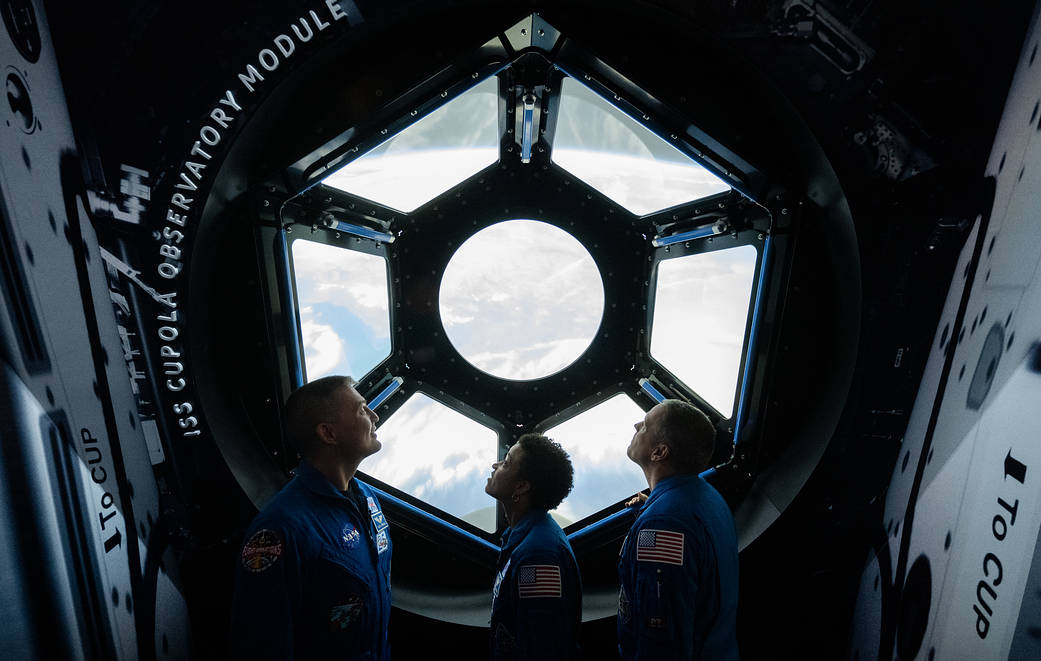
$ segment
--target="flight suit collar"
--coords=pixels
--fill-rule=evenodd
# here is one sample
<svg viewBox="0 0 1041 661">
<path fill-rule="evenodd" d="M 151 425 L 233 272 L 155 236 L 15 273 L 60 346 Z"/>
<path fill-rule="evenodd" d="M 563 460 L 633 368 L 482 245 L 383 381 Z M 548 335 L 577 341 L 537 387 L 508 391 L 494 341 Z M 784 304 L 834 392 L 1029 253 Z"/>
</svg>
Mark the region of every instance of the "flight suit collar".
<svg viewBox="0 0 1041 661">
<path fill-rule="evenodd" d="M 505 530 L 502 540 L 502 551 L 508 552 L 515 548 L 527 535 L 533 527 L 546 519 L 549 515 L 547 511 L 536 510 L 529 513 L 514 526 Z"/>
<path fill-rule="evenodd" d="M 315 494 L 321 496 L 339 499 L 343 500 L 347 500 L 343 492 L 339 491 L 324 475 L 306 461 L 301 461 L 296 470 L 296 479 L 300 481 L 302 485 Z M 349 484 L 349 491 L 355 491 L 357 487 L 353 477 Z"/>
<path fill-rule="evenodd" d="M 642 506 L 641 511 L 643 511 L 650 507 L 653 503 L 665 497 L 670 492 L 688 485 L 701 479 L 699 475 L 695 474 L 681 474 L 679 475 L 674 475 L 658 482 L 648 498 Z"/>
</svg>

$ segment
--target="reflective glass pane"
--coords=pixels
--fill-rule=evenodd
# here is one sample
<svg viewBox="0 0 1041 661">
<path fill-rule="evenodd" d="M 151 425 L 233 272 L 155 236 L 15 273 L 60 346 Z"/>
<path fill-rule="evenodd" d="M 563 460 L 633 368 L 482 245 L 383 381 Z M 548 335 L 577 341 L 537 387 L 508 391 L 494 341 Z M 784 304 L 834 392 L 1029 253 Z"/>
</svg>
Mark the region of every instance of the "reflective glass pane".
<svg viewBox="0 0 1041 661">
<path fill-rule="evenodd" d="M 659 263 L 651 333 L 650 351 L 653 357 L 724 416 L 732 416 L 757 253 L 753 245 L 666 260 Z"/>
<path fill-rule="evenodd" d="M 603 315 L 604 291 L 598 268 L 587 250 L 570 234 L 550 224 L 531 220 L 511 220 L 493 225 L 478 232 L 463 243 L 451 259 L 443 274 L 439 296 L 441 319 L 449 339 L 462 356 L 479 369 L 505 379 L 525 380 L 547 376 L 565 368 L 582 354 L 595 336 Z"/>
<path fill-rule="evenodd" d="M 490 533 L 496 529 L 496 502 L 483 491 L 486 481 L 497 458 L 497 433 L 422 393 L 415 393 L 378 428 L 378 436 L 383 449 L 363 461 L 360 470 L 421 500 Z"/>
<path fill-rule="evenodd" d="M 326 178 L 325 184 L 403 212 L 410 212 L 498 160 L 499 151 L 497 78 L 491 77 L 429 114 Z"/>
<path fill-rule="evenodd" d="M 562 519 L 561 526 L 577 521 L 640 491 L 648 487 L 642 470 L 628 458 L 626 451 L 635 431 L 633 425 L 643 419 L 645 412 L 625 394 L 619 394 L 543 433 L 557 442 L 569 453 L 574 469 L 574 490 L 554 512 Z"/>
<path fill-rule="evenodd" d="M 382 257 L 304 240 L 295 240 L 291 245 L 307 379 L 312 380 L 327 374 L 350 375 L 359 379 L 389 355 L 391 349 L 386 260 Z"/>
<path fill-rule="evenodd" d="M 560 103 L 552 149 L 552 160 L 634 214 L 642 215 L 718 193 L 729 190 L 730 186 L 585 86 L 571 78 L 565 78 L 562 85 Z"/>
</svg>

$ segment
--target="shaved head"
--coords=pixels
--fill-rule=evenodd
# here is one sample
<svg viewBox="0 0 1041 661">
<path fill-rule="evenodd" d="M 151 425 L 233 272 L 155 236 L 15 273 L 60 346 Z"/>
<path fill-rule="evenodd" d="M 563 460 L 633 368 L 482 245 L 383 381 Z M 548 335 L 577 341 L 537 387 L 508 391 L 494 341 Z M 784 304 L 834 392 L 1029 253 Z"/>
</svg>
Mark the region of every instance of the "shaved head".
<svg viewBox="0 0 1041 661">
<path fill-rule="evenodd" d="M 350 376 L 327 376 L 307 383 L 292 393 L 287 400 L 285 408 L 285 425 L 288 439 L 305 458 L 313 456 L 318 444 L 316 428 L 319 423 L 326 422 L 335 412 L 336 394 L 345 389 L 354 387 L 356 383 Z"/>
<path fill-rule="evenodd" d="M 716 430 L 708 416 L 698 408 L 682 400 L 668 399 L 657 405 L 662 410 L 657 422 L 655 431 L 658 440 L 669 446 L 678 465 L 685 472 L 699 473 L 710 467 L 716 444 Z"/>
</svg>

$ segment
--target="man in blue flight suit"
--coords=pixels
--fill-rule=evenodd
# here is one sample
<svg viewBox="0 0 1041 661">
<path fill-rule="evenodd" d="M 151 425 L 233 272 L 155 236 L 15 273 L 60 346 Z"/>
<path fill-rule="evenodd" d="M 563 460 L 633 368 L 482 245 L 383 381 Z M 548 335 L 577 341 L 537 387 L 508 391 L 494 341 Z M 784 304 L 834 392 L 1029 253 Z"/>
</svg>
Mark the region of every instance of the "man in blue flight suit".
<svg viewBox="0 0 1041 661">
<path fill-rule="evenodd" d="M 358 392 L 351 377 L 332 376 L 314 380 L 294 392 L 287 401 L 285 413 L 287 435 L 298 447 L 303 458 L 294 477 L 255 518 L 247 532 L 238 562 L 232 611 L 231 640 L 233 657 L 244 659 L 389 659 L 388 625 L 391 607 L 391 545 L 387 523 L 374 492 L 353 477 L 361 460 L 382 448 L 375 431 L 378 418 Z"/>
<path fill-rule="evenodd" d="M 738 593 L 738 551 L 732 514 L 719 493 L 698 474 L 709 467 L 715 444 L 715 429 L 706 415 L 696 407 L 678 400 L 667 400 L 653 407 L 638 424 L 626 454 L 642 468 L 650 488 L 650 495 L 632 499 L 630 505 L 646 499 L 622 547 L 619 564 L 618 637 L 620 655 L 624 660 L 697 659 L 730 661 L 738 659 L 736 620 Z"/>
<path fill-rule="evenodd" d="M 573 487 L 573 469 L 567 454 L 560 445 L 541 435 L 525 434 L 511 447 L 503 461 L 496 462 L 485 488 L 502 506 L 510 526 L 504 534 L 493 590 L 491 620 L 491 658 L 496 661 L 519 660 L 570 661 L 578 658 L 578 637 L 581 620 L 582 587 L 575 557 L 564 533 L 547 512 L 557 507 Z"/>
</svg>

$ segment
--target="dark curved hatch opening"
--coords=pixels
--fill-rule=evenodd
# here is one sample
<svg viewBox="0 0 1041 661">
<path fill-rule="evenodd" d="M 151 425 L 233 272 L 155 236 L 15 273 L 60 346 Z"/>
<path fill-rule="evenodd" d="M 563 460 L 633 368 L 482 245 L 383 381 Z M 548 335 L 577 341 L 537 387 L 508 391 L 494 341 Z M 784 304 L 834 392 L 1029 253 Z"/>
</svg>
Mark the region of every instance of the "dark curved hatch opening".
<svg viewBox="0 0 1041 661">
<path fill-rule="evenodd" d="M 807 245 L 838 245 L 814 270 L 855 268 L 842 201 L 807 205 L 811 179 L 834 179 L 826 162 L 784 169 L 785 157 L 764 157 L 764 147 L 737 149 L 718 124 L 705 131 L 672 103 L 673 91 L 648 72 L 651 88 L 639 87 L 640 62 L 623 76 L 579 43 L 544 20 L 532 15 L 431 76 L 409 82 L 372 114 L 322 130 L 333 137 L 303 153 L 281 156 L 229 210 L 255 209 L 253 227 L 281 394 L 324 373 L 351 373 L 379 416 L 384 451 L 361 465 L 362 477 L 381 491 L 396 533 L 395 604 L 438 619 L 481 625 L 487 606 L 485 582 L 505 522 L 482 488 L 490 467 L 523 432 L 541 431 L 560 441 L 576 460 L 576 489 L 556 514 L 572 540 L 587 586 L 586 619 L 609 615 L 613 607 L 614 556 L 628 525 L 623 502 L 644 485 L 639 470 L 624 457 L 633 422 L 664 396 L 685 399 L 703 408 L 716 424 L 720 440 L 719 465 L 707 475 L 735 509 L 743 545 L 751 541 L 795 496 L 830 436 L 827 426 L 842 404 L 830 400 L 806 406 L 819 428 L 785 419 L 783 429 L 803 429 L 777 443 L 763 427 L 776 377 L 772 370 L 786 322 L 785 305 L 800 222 L 815 226 Z M 507 286 L 467 286 L 492 247 L 478 248 L 462 267 L 452 261 L 484 233 L 516 223 L 544 224 L 553 238 L 538 241 L 500 235 L 493 245 L 509 242 L 547 274 L 525 307 Z M 279 481 L 254 477 L 260 464 L 289 473 L 298 458 L 277 433 L 254 422 L 253 435 L 215 434 L 240 484 L 261 503 Z M 570 240 L 585 254 L 597 273 L 603 305 L 577 310 L 591 295 L 572 277 L 580 269 L 573 253 L 551 268 L 541 263 Z M 433 553 L 463 562 L 454 583 L 419 571 L 416 560 Z M 573 316 L 546 319 L 540 301 L 573 295 Z M 294 99 L 291 78 L 271 113 L 286 115 L 314 100 Z M 491 329 L 470 332 L 477 349 L 464 349 L 465 326 L 477 318 L 491 322 Z M 841 354 L 850 343 L 848 323 L 825 351 Z M 525 331 L 538 323 L 558 333 L 550 340 Z M 841 382 L 852 365 L 837 361 L 834 380 Z M 785 466 L 785 448 L 801 446 L 797 459 Z M 453 287 L 464 289 L 455 304 L 443 304 Z M 211 221 L 229 211 L 207 206 Z M 579 321 L 585 336 L 562 326 Z M 481 348 L 482 335 L 500 344 Z"/>
</svg>

